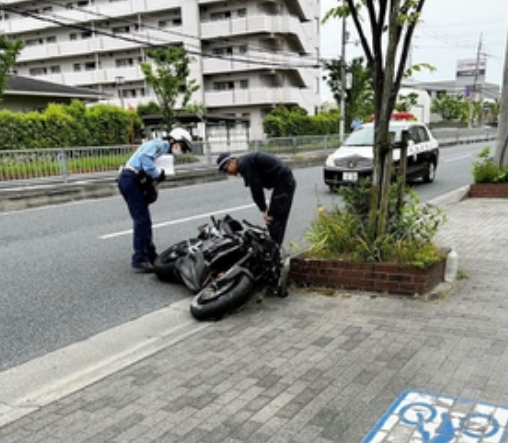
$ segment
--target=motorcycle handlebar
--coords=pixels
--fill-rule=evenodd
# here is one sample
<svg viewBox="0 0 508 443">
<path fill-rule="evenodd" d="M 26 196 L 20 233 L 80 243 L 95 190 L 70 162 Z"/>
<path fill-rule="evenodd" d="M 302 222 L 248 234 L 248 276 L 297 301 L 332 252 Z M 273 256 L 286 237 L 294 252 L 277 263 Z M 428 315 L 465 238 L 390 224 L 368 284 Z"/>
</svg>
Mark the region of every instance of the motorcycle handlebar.
<svg viewBox="0 0 508 443">
<path fill-rule="evenodd" d="M 257 225 L 254 224 L 244 219 L 243 218 L 243 223 L 249 227 L 251 228 L 262 229 L 264 229 L 261 226 Z"/>
</svg>

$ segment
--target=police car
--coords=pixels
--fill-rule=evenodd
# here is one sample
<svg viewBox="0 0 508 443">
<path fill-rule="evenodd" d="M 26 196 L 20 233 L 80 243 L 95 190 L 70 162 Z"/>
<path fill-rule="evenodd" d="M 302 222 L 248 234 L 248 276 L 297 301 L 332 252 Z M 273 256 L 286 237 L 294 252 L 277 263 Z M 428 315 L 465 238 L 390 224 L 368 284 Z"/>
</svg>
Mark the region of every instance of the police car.
<svg viewBox="0 0 508 443">
<path fill-rule="evenodd" d="M 374 123 L 365 123 L 353 131 L 339 148 L 327 158 L 324 167 L 324 181 L 332 191 L 339 186 L 354 183 L 361 179 L 372 176 L 374 165 Z M 395 133 L 395 143 L 400 142 L 403 130 L 407 130 L 409 138 L 408 146 L 406 176 L 407 181 L 421 178 L 425 182 L 429 183 L 434 181 L 439 158 L 439 144 L 425 124 L 413 121 L 391 121 L 388 130 Z M 400 159 L 400 149 L 394 149 L 393 154 L 394 164 L 397 165 Z"/>
</svg>

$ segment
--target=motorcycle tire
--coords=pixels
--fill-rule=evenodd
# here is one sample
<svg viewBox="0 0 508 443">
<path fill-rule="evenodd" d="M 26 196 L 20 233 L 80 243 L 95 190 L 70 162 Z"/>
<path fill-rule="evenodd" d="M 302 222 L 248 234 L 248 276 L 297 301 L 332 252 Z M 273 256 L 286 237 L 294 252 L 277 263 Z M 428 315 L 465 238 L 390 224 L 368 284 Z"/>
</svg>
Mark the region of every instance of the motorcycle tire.
<svg viewBox="0 0 508 443">
<path fill-rule="evenodd" d="M 154 272 L 161 281 L 173 283 L 181 283 L 182 280 L 175 268 L 175 263 L 178 258 L 186 255 L 188 250 L 189 242 L 192 246 L 200 241 L 195 238 L 179 242 L 168 248 L 158 255 L 153 264 L 154 268 Z"/>
<path fill-rule="evenodd" d="M 247 303 L 250 298 L 254 283 L 250 277 L 242 273 L 235 279 L 216 291 L 211 284 L 202 289 L 193 299 L 191 303 L 190 310 L 193 317 L 198 320 L 219 320 L 227 313 L 236 309 Z"/>
</svg>

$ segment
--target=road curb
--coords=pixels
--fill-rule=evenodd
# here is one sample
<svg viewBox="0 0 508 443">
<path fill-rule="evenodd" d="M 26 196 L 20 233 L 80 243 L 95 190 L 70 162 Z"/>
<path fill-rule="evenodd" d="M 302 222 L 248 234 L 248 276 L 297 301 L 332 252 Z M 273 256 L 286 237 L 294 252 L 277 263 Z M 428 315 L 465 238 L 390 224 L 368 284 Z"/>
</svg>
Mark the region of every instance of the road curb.
<svg viewBox="0 0 508 443">
<path fill-rule="evenodd" d="M 172 345 L 199 331 L 208 327 L 210 323 L 199 323 L 191 317 L 189 311 L 190 299 L 185 299 L 167 307 L 100 333 L 85 340 L 65 347 L 23 364 L 0 373 L 0 427 L 18 419 L 54 401 L 79 390 L 124 368 Z"/>
<path fill-rule="evenodd" d="M 445 207 L 451 205 L 459 203 L 468 197 L 469 189 L 469 185 L 467 185 L 439 196 L 428 201 L 430 204 L 441 207 Z"/>
</svg>

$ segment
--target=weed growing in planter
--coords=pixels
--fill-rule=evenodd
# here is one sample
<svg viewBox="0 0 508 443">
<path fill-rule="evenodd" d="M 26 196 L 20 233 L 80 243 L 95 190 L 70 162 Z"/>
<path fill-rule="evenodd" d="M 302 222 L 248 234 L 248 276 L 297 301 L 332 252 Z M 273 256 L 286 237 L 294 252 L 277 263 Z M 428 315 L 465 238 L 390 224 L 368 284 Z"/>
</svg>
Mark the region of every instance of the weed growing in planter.
<svg viewBox="0 0 508 443">
<path fill-rule="evenodd" d="M 355 186 L 341 188 L 338 193 L 344 198 L 344 208 L 334 207 L 330 212 L 321 207 L 317 216 L 306 233 L 305 238 L 309 245 L 306 256 L 317 258 L 333 258 L 354 262 L 386 262 L 415 266 L 423 268 L 441 260 L 440 248 L 431 241 L 445 220 L 445 215 L 440 208 L 429 204 L 422 204 L 417 194 L 411 190 L 406 190 L 404 201 L 400 205 L 398 199 L 400 185 L 396 184 L 391 186 L 386 234 L 374 239 L 368 237 L 368 217 L 371 186 L 370 180 L 366 180 Z"/>
<path fill-rule="evenodd" d="M 491 155 L 491 151 L 489 147 L 485 147 L 477 156 L 478 160 L 473 163 L 473 177 L 475 183 L 504 183 L 508 182 L 508 165 L 501 167 L 497 165 Z"/>
</svg>

